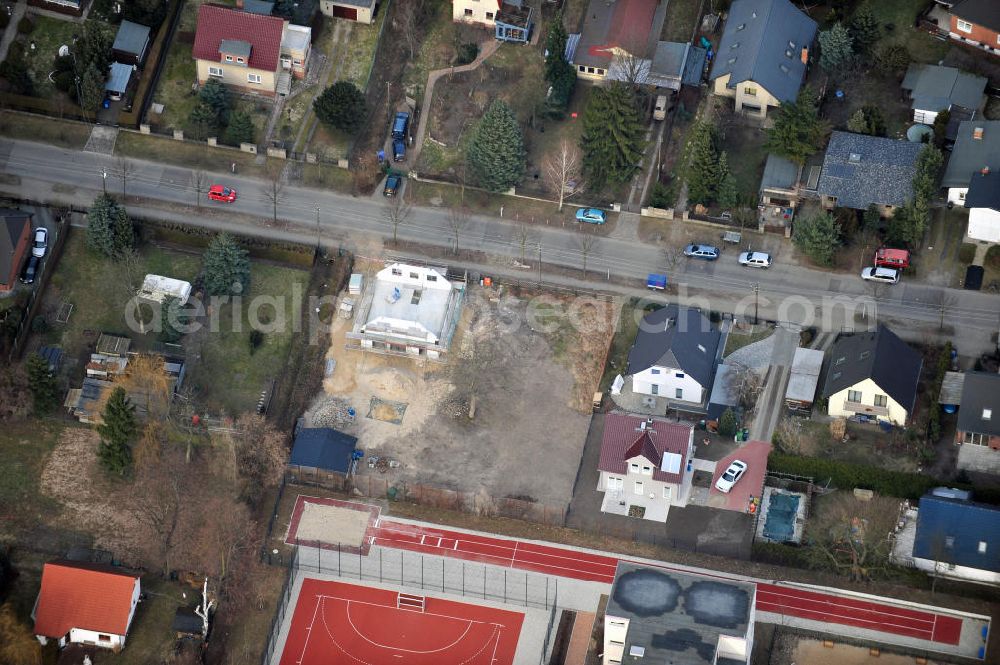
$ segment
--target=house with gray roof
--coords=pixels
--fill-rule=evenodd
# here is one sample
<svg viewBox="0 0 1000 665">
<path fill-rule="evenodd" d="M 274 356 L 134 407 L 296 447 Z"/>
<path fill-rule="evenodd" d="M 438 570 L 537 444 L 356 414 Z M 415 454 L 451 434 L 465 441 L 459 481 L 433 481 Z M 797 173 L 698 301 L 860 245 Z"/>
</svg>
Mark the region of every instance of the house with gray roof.
<svg viewBox="0 0 1000 665">
<path fill-rule="evenodd" d="M 920 498 L 918 507 L 912 553 L 912 562 L 915 567 L 933 575 L 1000 586 L 1000 507 L 974 502 L 970 493 L 948 488 L 938 488 Z"/>
<path fill-rule="evenodd" d="M 619 561 L 605 611 L 602 665 L 640 665 L 644 663 L 669 663 L 673 665 L 735 665 L 748 663 L 753 649 L 755 613 L 755 584 L 728 580 Z"/>
<path fill-rule="evenodd" d="M 911 64 L 900 87 L 909 94 L 912 101 L 913 119 L 917 123 L 933 124 L 939 112 L 947 110 L 966 119 L 972 119 L 985 102 L 984 90 L 988 82 L 986 78 L 968 73 L 955 68 L 935 65 Z"/>
<path fill-rule="evenodd" d="M 973 176 L 980 173 L 1000 170 L 1000 121 L 988 121 L 980 119 L 962 122 L 959 126 L 956 139 L 940 185 L 948 190 L 947 197 L 949 202 L 958 205 L 963 205 Z"/>
<path fill-rule="evenodd" d="M 766 116 L 768 109 L 796 99 L 803 81 L 818 24 L 787 0 L 735 0 L 732 4 L 710 76 L 714 94 L 734 98 L 736 111 L 762 118 Z"/>
<path fill-rule="evenodd" d="M 641 321 L 637 335 L 628 357 L 627 373 L 632 381 L 632 391 L 644 395 L 665 397 L 674 406 L 704 406 L 713 383 L 721 334 L 701 312 L 692 308 L 671 304 L 646 315 Z"/>
<path fill-rule="evenodd" d="M 973 371 L 964 373 L 959 409 L 955 444 L 960 445 L 957 466 L 962 469 L 989 473 L 1000 474 L 1000 374 L 981 371 Z"/>
<path fill-rule="evenodd" d="M 901 426 L 906 424 L 915 407 L 917 388 L 922 367 L 922 356 L 881 324 L 876 331 L 841 335 L 830 350 L 825 387 L 823 393 L 828 401 L 828 415 L 836 417 L 857 417 L 888 422 Z"/>
<path fill-rule="evenodd" d="M 801 167 L 785 158 L 774 154 L 768 154 L 759 190 L 759 199 L 760 221 L 764 226 L 783 227 L 791 223 L 800 198 L 799 181 Z"/>
<path fill-rule="evenodd" d="M 112 47 L 112 58 L 119 63 L 129 65 L 142 65 L 149 47 L 151 35 L 149 27 L 123 19 L 120 25 Z"/>
<path fill-rule="evenodd" d="M 913 196 L 912 180 L 916 172 L 916 162 L 923 145 L 906 141 L 854 133 L 835 131 L 832 135 L 825 154 L 817 189 L 825 208 L 844 207 L 865 211 L 873 203 L 884 216 L 891 216 L 896 208 L 909 202 Z"/>
</svg>

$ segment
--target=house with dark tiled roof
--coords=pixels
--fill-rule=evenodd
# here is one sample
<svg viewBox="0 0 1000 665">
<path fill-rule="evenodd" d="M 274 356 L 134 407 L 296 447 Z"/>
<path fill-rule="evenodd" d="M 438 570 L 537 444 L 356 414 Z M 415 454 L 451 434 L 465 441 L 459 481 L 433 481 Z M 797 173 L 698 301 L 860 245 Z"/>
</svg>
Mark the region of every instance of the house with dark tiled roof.
<svg viewBox="0 0 1000 665">
<path fill-rule="evenodd" d="M 530 40 L 533 28 L 532 11 L 530 4 L 521 0 L 452 0 L 453 21 L 481 25 L 493 30 L 497 40 L 507 42 L 526 43 Z"/>
<path fill-rule="evenodd" d="M 735 99 L 735 111 L 761 118 L 766 116 L 768 109 L 796 99 L 804 78 L 818 25 L 788 0 L 735 0 L 731 6 L 722 38 L 716 53 L 710 77 L 714 94 Z"/>
<path fill-rule="evenodd" d="M 693 447 L 693 428 L 689 425 L 656 418 L 649 418 L 618 413 L 610 413 L 605 417 L 598 468 L 600 472 L 597 490 L 604 493 L 601 512 L 665 522 L 671 506 L 683 506 L 687 504 L 691 491 Z"/>
<path fill-rule="evenodd" d="M 962 121 L 958 128 L 957 135 L 941 181 L 941 186 L 947 189 L 947 199 L 951 204 L 964 205 L 971 181 L 975 175 L 987 172 L 1000 170 L 1000 121 L 977 120 Z"/>
<path fill-rule="evenodd" d="M 862 416 L 869 419 L 888 422 L 901 426 L 907 423 L 914 410 L 922 360 L 921 355 L 903 341 L 884 325 L 880 325 L 876 331 L 841 335 L 831 349 L 823 394 L 828 401 L 827 411 L 830 416 L 841 417 Z"/>
<path fill-rule="evenodd" d="M 958 413 L 957 431 L 955 437 L 955 443 L 960 446 L 957 464 L 959 468 L 972 471 L 1000 474 L 1000 374 L 992 372 L 974 371 L 964 373 Z"/>
<path fill-rule="evenodd" d="M 60 647 L 76 643 L 119 651 L 123 648 L 134 616 L 140 593 L 140 577 L 109 566 L 68 561 L 58 561 L 44 564 L 41 585 L 32 615 L 36 638 L 44 645 L 54 639 Z"/>
<path fill-rule="evenodd" d="M 912 182 L 916 171 L 916 162 L 923 145 L 907 141 L 847 132 L 834 131 L 825 153 L 817 188 L 823 206 L 829 209 L 841 207 L 863 210 L 874 204 L 884 217 L 892 216 L 896 208 L 909 202 L 913 196 Z"/>
<path fill-rule="evenodd" d="M 970 46 L 976 47 L 994 55 L 1000 55 L 1000 4 L 995 0 L 961 0 L 953 5 L 949 11 L 950 15 L 949 37 Z"/>
<path fill-rule="evenodd" d="M 923 496 L 919 501 L 911 562 L 917 568 L 938 576 L 996 585 L 1000 584 L 1000 507 L 974 502 L 968 492 L 939 488 Z"/>
<path fill-rule="evenodd" d="M 0 292 L 9 292 L 15 287 L 18 274 L 25 259 L 28 255 L 31 236 L 31 214 L 13 209 L 0 209 Z"/>
<path fill-rule="evenodd" d="M 332 428 L 319 427 L 299 429 L 296 433 L 291 453 L 287 466 L 292 479 L 324 484 L 329 483 L 342 486 L 342 482 L 351 473 L 356 462 L 355 457 L 357 438 Z"/>
<path fill-rule="evenodd" d="M 643 318 L 628 357 L 627 374 L 632 382 L 632 391 L 644 395 L 665 397 L 674 406 L 697 406 L 705 403 L 713 384 L 721 334 L 701 312 L 692 308 L 671 304 L 648 314 Z"/>
<path fill-rule="evenodd" d="M 311 49 L 311 28 L 294 25 L 279 17 L 257 14 L 213 4 L 203 4 L 199 9 L 193 56 L 196 61 L 198 83 L 203 84 L 210 79 L 218 80 L 235 91 L 272 97 L 290 93 L 292 79 L 304 78 Z"/>
<path fill-rule="evenodd" d="M 964 207 L 969 209 L 969 221 L 967 229 L 967 236 L 970 240 L 993 243 L 1000 243 L 1000 172 L 988 171 L 973 175 L 969 184 L 969 188 L 964 201 Z"/>
</svg>

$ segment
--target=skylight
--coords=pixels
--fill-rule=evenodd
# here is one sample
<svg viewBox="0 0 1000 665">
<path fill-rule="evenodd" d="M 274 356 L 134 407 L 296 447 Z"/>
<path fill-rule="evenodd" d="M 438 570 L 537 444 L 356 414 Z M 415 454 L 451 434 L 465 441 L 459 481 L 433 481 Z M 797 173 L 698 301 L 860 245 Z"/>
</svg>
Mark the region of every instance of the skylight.
<svg viewBox="0 0 1000 665">
<path fill-rule="evenodd" d="M 848 161 L 852 163 L 859 163 L 861 159 L 861 155 L 858 153 L 851 153 Z"/>
</svg>

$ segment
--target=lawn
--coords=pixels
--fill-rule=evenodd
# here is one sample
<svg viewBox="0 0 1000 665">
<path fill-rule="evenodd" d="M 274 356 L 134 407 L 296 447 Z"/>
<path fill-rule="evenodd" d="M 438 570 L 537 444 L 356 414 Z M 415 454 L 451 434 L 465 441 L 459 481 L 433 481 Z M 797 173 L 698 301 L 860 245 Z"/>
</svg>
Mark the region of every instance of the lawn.
<svg viewBox="0 0 1000 665">
<path fill-rule="evenodd" d="M 721 149 L 726 151 L 730 170 L 736 181 L 738 191 L 744 193 L 753 193 L 758 191 L 763 172 L 767 154 L 763 147 L 766 140 L 766 133 L 754 127 L 743 125 L 732 125 L 726 130 L 721 142 Z"/>
<path fill-rule="evenodd" d="M 917 16 L 927 3 L 910 0 L 879 0 L 866 3 L 883 27 L 882 44 L 902 44 L 906 46 L 913 60 L 926 63 L 936 63 L 945 56 L 949 48 L 947 42 L 935 38 L 929 34 L 918 30 L 914 27 Z"/>
<path fill-rule="evenodd" d="M 415 58 L 408 63 L 404 73 L 403 83 L 408 89 L 415 88 L 422 91 L 426 83 L 430 71 L 450 66 L 455 53 L 455 41 L 473 41 L 472 36 L 461 26 L 452 22 L 450 8 L 442 2 L 435 6 L 436 14 L 430 18 L 423 29 L 424 35 Z M 461 36 L 470 37 L 462 40 Z"/>
<path fill-rule="evenodd" d="M 126 274 L 119 264 L 93 253 L 86 247 L 85 232 L 79 229 L 72 229 L 46 293 L 42 311 L 52 327 L 45 335 L 46 342 L 60 344 L 70 359 L 78 359 L 95 340 L 101 331 L 125 334 L 133 339 L 133 349 L 152 349 L 156 343 L 155 334 L 130 331 L 126 321 L 126 304 L 132 296 L 127 285 Z M 140 249 L 140 262 L 134 271 L 139 281 L 147 272 L 190 281 L 196 277 L 200 269 L 200 256 L 167 251 L 148 244 Z M 55 314 L 63 302 L 72 303 L 73 309 L 68 322 L 63 324 L 55 323 Z"/>
<path fill-rule="evenodd" d="M 362 91 L 366 88 L 378 45 L 379 36 L 388 11 L 384 10 L 379 12 L 374 23 L 367 25 L 355 22 L 352 26 L 350 38 L 346 46 L 346 53 L 340 49 L 343 61 L 339 79 L 353 81 Z M 394 48 L 403 48 L 403 45 L 395 45 Z"/>
<path fill-rule="evenodd" d="M 137 132 L 124 131 L 119 134 L 115 147 L 116 155 L 154 161 L 213 172 L 230 172 L 232 163 L 236 163 L 239 174 L 257 177 L 268 177 L 268 165 L 273 159 L 264 164 L 257 164 L 255 155 L 234 150 L 210 147 L 206 144 L 200 144 L 184 141 L 176 141 L 168 137 L 141 134 Z"/>
<path fill-rule="evenodd" d="M 35 85 L 35 96 L 41 98 L 49 97 L 56 90 L 49 78 L 49 73 L 53 71 L 53 64 L 61 45 L 73 45 L 74 37 L 83 34 L 83 28 L 78 24 L 45 16 L 34 16 L 34 29 L 31 34 L 19 36 L 18 40 L 25 46 L 25 60 Z M 114 28 L 100 21 L 89 21 L 90 26 L 101 26 L 105 31 L 113 34 Z M 29 48 L 34 43 L 34 49 Z"/>
<path fill-rule="evenodd" d="M 304 163 L 302 167 L 302 183 L 309 187 L 328 189 L 347 193 L 353 190 L 353 178 L 349 170 L 341 168 L 332 164 L 312 164 Z"/>
<path fill-rule="evenodd" d="M 723 355 L 725 357 L 739 349 L 749 345 L 768 338 L 774 333 L 774 328 L 766 325 L 760 325 L 751 327 L 750 332 L 739 331 L 734 329 L 730 331 L 726 338 L 726 343 Z"/>
<path fill-rule="evenodd" d="M 566 116 L 563 120 L 545 119 L 538 122 L 535 128 L 525 127 L 525 140 L 528 153 L 528 169 L 525 181 L 534 180 L 534 175 L 539 174 L 539 182 L 525 182 L 528 189 L 554 197 L 559 194 L 555 191 L 549 192 L 550 186 L 543 181 L 544 164 L 547 157 L 557 151 L 561 141 L 566 140 L 571 146 L 578 146 L 583 126 L 582 117 L 594 88 L 590 85 L 578 84 L 575 89 Z M 590 193 L 583 196 L 592 197 L 597 193 Z M 573 119 L 573 113 L 578 116 Z"/>
<path fill-rule="evenodd" d="M 40 493 L 39 483 L 46 457 L 55 446 L 64 427 L 62 423 L 54 421 L 34 419 L 35 420 L 6 422 L 0 430 L 0 457 L 3 461 L 3 471 L 0 475 L 0 505 L 9 508 L 0 512 L 0 519 L 4 524 L 4 533 L 13 536 L 23 529 L 33 528 L 39 521 L 51 519 L 60 510 L 58 502 Z"/>
<path fill-rule="evenodd" d="M 178 31 L 187 32 L 195 32 L 197 25 L 197 18 L 200 5 L 210 2 L 223 5 L 232 6 L 236 6 L 236 0 L 186 0 L 183 8 L 178 26 Z"/>
<path fill-rule="evenodd" d="M 622 373 L 627 365 L 628 357 L 638 331 L 639 323 L 646 313 L 639 307 L 640 301 L 634 298 L 625 301 L 622 305 L 615 333 L 612 339 L 607 363 L 599 385 L 601 391 L 607 391 L 617 375 Z"/>
<path fill-rule="evenodd" d="M 205 397 L 204 404 L 213 411 L 223 410 L 229 414 L 237 414 L 251 410 L 256 404 L 266 379 L 278 379 L 285 367 L 292 337 L 292 323 L 303 303 L 294 301 L 294 293 L 304 294 L 309 280 L 309 272 L 254 261 L 251 271 L 250 296 L 243 298 L 238 320 L 234 315 L 234 303 L 219 305 L 218 330 L 205 329 L 186 338 L 183 343 L 200 349 L 200 360 L 189 369 L 189 384 Z M 263 341 L 255 352 L 250 349 L 251 312 L 256 316 L 255 320 L 276 330 L 265 333 Z"/>
<path fill-rule="evenodd" d="M 149 663 L 164 662 L 172 653 L 175 642 L 175 634 L 171 629 L 176 608 L 183 606 L 195 607 L 192 601 L 199 596 L 192 588 L 176 582 L 172 582 L 147 574 L 141 580 L 141 587 L 146 598 L 137 608 L 132 628 L 129 632 L 127 646 L 113 661 L 116 665 L 145 665 Z M 187 593 L 188 598 L 184 599 L 181 593 Z"/>
<path fill-rule="evenodd" d="M 70 149 L 82 149 L 86 144 L 91 132 L 92 126 L 84 123 L 67 121 L 30 114 L 7 111 L 0 111 L 0 134 L 11 138 L 26 139 L 47 143 Z"/>
<path fill-rule="evenodd" d="M 679 42 L 686 43 L 690 41 L 698 23 L 701 0 L 668 0 L 666 15 L 660 38 L 663 41 Z"/>
<path fill-rule="evenodd" d="M 168 53 L 162 70 L 159 84 L 153 98 L 155 103 L 163 104 L 163 114 L 154 114 L 151 109 L 146 120 L 152 124 L 169 129 L 175 128 L 182 129 L 187 125 L 187 119 L 198 101 L 197 94 L 192 87 L 197 78 L 196 65 L 192 57 L 192 45 L 181 43 L 176 37 Z"/>
</svg>

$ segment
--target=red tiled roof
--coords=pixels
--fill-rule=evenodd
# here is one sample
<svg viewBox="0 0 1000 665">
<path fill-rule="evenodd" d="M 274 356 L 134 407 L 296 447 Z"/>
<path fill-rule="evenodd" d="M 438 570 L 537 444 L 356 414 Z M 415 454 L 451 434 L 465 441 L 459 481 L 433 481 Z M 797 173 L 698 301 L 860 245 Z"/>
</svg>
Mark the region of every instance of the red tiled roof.
<svg viewBox="0 0 1000 665">
<path fill-rule="evenodd" d="M 681 482 L 686 462 L 686 457 L 692 429 L 690 426 L 659 419 L 652 419 L 652 425 L 648 425 L 645 431 L 641 431 L 641 425 L 648 420 L 642 417 L 611 413 L 605 417 L 599 465 L 599 470 L 614 473 L 624 474 L 627 470 L 627 460 L 641 454 L 654 464 L 653 480 L 675 483 Z M 660 470 L 662 456 L 667 452 L 681 455 L 680 472 L 670 473 Z"/>
<path fill-rule="evenodd" d="M 219 47 L 222 40 L 240 40 L 251 44 L 250 56 L 247 64 L 249 68 L 275 72 L 278 68 L 280 48 L 284 25 L 284 20 L 278 17 L 260 15 L 211 4 L 204 4 L 199 8 L 196 35 L 192 54 L 195 59 L 220 62 L 221 58 Z"/>
<path fill-rule="evenodd" d="M 589 53 L 595 56 L 606 55 L 610 57 L 610 50 L 615 47 L 619 47 L 635 55 L 642 57 L 649 41 L 654 18 L 659 0 L 618 0 L 613 11 L 603 44 L 594 45 L 589 48 Z"/>
<path fill-rule="evenodd" d="M 67 562 L 44 564 L 36 614 L 34 634 L 55 638 L 64 637 L 73 627 L 116 635 L 125 635 L 128 629 L 133 591 L 138 577 L 113 571 L 107 567 Z"/>
</svg>

